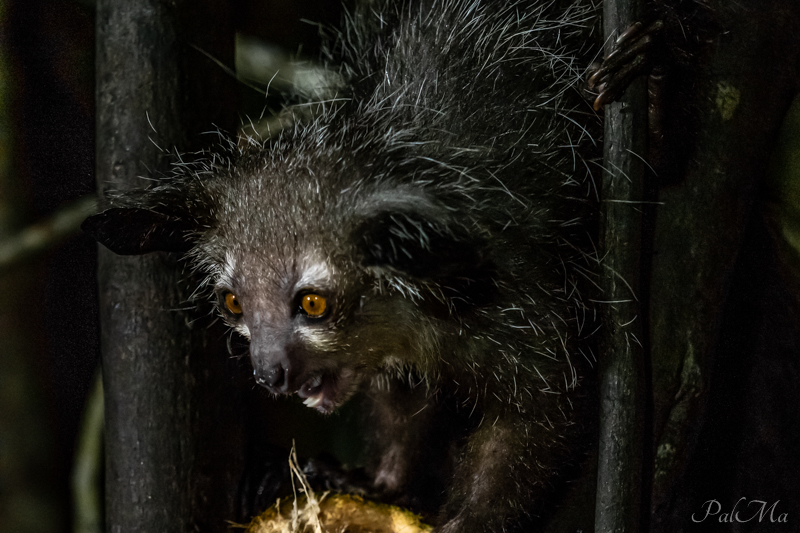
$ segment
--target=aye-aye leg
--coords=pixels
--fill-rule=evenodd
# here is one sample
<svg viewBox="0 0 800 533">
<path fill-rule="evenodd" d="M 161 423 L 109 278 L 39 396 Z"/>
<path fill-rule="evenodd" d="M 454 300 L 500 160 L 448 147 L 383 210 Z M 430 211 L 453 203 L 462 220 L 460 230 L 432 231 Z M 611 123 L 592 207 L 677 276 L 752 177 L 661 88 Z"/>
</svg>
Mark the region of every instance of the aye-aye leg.
<svg viewBox="0 0 800 533">
<path fill-rule="evenodd" d="M 433 500 L 444 492 L 443 475 L 436 476 L 438 467 L 443 463 L 448 447 L 444 446 L 444 452 L 431 452 L 440 449 L 447 438 L 442 429 L 453 424 L 431 424 L 440 410 L 424 384 L 413 387 L 404 382 L 382 376 L 366 386 L 367 422 L 368 462 L 365 469 L 346 470 L 336 459 L 329 455 L 300 459 L 301 468 L 308 482 L 315 491 L 333 491 L 356 494 L 414 508 L 421 512 L 435 511 Z M 281 495 L 280 489 L 292 486 L 284 449 L 277 454 L 270 449 L 271 454 L 253 480 L 249 479 L 244 489 L 249 499 L 258 496 L 259 511 L 273 504 L 276 495 Z M 435 497 L 426 497 L 432 492 Z"/>
<path fill-rule="evenodd" d="M 424 460 L 431 442 L 429 442 L 432 422 L 436 416 L 437 407 L 430 397 L 427 387 L 423 384 L 412 387 L 407 383 L 392 379 L 387 379 L 380 382 L 376 381 L 366 393 L 370 401 L 369 426 L 372 434 L 370 438 L 370 464 L 366 467 L 374 482 L 375 488 L 385 496 L 390 498 L 408 492 L 410 484 L 415 483 L 414 474 L 419 471 L 420 462 Z"/>
<path fill-rule="evenodd" d="M 531 511 L 538 512 L 542 507 L 531 509 L 532 502 L 540 502 L 550 489 L 568 449 L 566 443 L 575 426 L 563 419 L 556 426 L 547 421 L 526 420 L 517 413 L 510 413 L 494 418 L 487 413 L 481 424 L 469 438 L 460 461 L 456 466 L 455 475 L 448 496 L 448 500 L 441 512 L 436 533 L 466 533 L 516 531 L 515 526 L 525 521 Z"/>
</svg>

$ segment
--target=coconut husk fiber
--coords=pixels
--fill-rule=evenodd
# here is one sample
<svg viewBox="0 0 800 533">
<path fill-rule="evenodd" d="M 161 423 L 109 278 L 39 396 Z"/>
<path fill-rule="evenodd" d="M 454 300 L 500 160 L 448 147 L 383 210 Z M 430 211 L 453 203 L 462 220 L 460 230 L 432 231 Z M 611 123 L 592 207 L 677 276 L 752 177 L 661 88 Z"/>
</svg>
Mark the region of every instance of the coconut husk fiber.
<svg viewBox="0 0 800 533">
<path fill-rule="evenodd" d="M 356 495 L 327 493 L 318 496 L 310 488 L 305 477 L 299 468 L 294 450 L 291 451 L 289 462 L 293 477 L 293 485 L 296 479 L 295 497 L 282 500 L 278 500 L 274 506 L 255 518 L 246 527 L 246 533 L 426 533 L 431 531 L 432 527 L 421 522 L 420 517 L 407 510 L 394 506 L 368 501 Z"/>
</svg>

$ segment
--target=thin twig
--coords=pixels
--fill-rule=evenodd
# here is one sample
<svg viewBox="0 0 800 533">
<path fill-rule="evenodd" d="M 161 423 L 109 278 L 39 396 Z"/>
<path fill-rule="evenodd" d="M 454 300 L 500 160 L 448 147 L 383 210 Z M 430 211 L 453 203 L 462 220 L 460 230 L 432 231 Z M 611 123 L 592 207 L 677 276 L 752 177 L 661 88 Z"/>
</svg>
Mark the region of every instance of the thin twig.
<svg viewBox="0 0 800 533">
<path fill-rule="evenodd" d="M 88 195 L 62 207 L 49 217 L 26 228 L 6 239 L 0 243 L 0 271 L 4 270 L 21 261 L 46 250 L 52 247 L 78 231 L 84 219 L 97 211 L 97 200 L 95 195 Z"/>
</svg>

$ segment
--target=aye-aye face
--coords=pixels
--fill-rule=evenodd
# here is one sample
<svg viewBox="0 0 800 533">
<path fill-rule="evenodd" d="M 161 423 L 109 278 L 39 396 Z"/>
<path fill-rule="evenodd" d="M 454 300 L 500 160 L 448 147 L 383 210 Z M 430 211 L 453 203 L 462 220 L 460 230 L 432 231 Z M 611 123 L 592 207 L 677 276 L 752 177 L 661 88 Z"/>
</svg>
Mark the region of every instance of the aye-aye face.
<svg viewBox="0 0 800 533">
<path fill-rule="evenodd" d="M 366 362 L 353 360 L 349 355 L 343 318 L 353 310 L 336 278 L 337 270 L 325 257 L 304 253 L 290 260 L 239 250 L 226 252 L 226 259 L 214 286 L 218 306 L 227 323 L 250 341 L 250 354 L 256 382 L 276 394 L 296 393 L 305 399 L 305 404 L 324 412 L 331 412 L 354 392 L 363 377 Z M 371 361 L 371 367 L 379 361 Z"/>
<path fill-rule="evenodd" d="M 454 257 L 463 257 L 474 268 L 474 256 L 445 253 L 440 261 L 432 260 L 451 239 L 445 230 L 428 221 L 431 206 L 424 206 L 423 212 L 414 211 L 412 202 L 382 201 L 382 194 L 345 208 L 299 197 L 296 191 L 275 193 L 292 197 L 270 199 L 297 206 L 291 210 L 252 210 L 240 203 L 248 194 L 238 194 L 238 207 L 220 210 L 216 226 L 201 237 L 193 254 L 201 269 L 212 273 L 212 282 L 219 310 L 229 325 L 250 341 L 250 354 L 257 382 L 275 394 L 298 394 L 308 406 L 328 414 L 344 403 L 365 380 L 373 378 L 379 371 L 423 365 L 436 357 L 436 341 L 432 319 L 420 310 L 424 299 L 420 289 L 428 276 L 421 269 L 449 271 Z M 413 232 L 425 231 L 425 239 Z"/>
</svg>

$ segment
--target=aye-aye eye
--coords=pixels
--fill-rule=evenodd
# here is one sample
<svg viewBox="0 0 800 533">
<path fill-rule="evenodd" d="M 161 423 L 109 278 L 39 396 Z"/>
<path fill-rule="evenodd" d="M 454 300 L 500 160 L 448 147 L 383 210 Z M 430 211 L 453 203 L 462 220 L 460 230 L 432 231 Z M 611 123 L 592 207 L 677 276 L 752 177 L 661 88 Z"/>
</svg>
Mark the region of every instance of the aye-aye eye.
<svg viewBox="0 0 800 533">
<path fill-rule="evenodd" d="M 301 306 L 302 310 L 307 316 L 315 318 L 321 317 L 325 314 L 327 307 L 327 302 L 325 297 L 315 293 L 310 293 L 303 296 L 301 300 Z"/>
<path fill-rule="evenodd" d="M 237 297 L 231 292 L 227 292 L 225 295 L 225 302 L 226 306 L 230 312 L 236 315 L 239 315 L 243 313 L 241 305 Z"/>
</svg>

